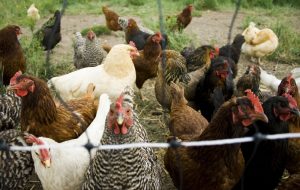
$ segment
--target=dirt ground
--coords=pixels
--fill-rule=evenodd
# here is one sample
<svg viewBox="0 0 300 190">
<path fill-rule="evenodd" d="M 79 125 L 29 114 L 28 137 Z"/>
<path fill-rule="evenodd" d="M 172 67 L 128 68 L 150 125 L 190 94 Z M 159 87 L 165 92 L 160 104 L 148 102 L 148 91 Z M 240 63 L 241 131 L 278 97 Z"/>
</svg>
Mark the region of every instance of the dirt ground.
<svg viewBox="0 0 300 190">
<path fill-rule="evenodd" d="M 194 17 L 191 23 L 184 31 L 187 34 L 195 34 L 202 45 L 212 43 L 221 46 L 227 43 L 227 39 L 229 27 L 233 13 L 234 12 L 221 12 L 207 11 L 203 13 L 201 17 Z M 157 116 L 157 115 L 153 113 L 162 112 L 161 106 L 157 103 L 154 92 L 154 80 L 150 80 L 145 83 L 142 92 L 147 99 L 143 102 L 136 97 L 136 107 L 141 122 L 146 128 L 149 134 L 151 141 L 156 142 L 165 142 L 168 135 L 168 130 L 164 122 L 162 115 Z M 73 64 L 73 49 L 72 42 L 75 32 L 96 24 L 105 25 L 105 23 L 103 15 L 64 15 L 62 18 L 62 26 L 61 30 L 62 34 L 62 40 L 54 50 L 51 59 L 52 64 L 59 63 L 63 59 L 67 60 L 67 63 Z M 289 72 L 295 65 L 280 64 L 272 62 L 268 62 L 263 58 L 263 68 L 281 78 Z M 124 32 L 112 32 L 112 35 L 100 36 L 101 41 L 112 45 L 125 42 L 124 37 Z M 233 30 L 232 38 L 238 33 L 242 33 L 241 23 L 246 14 L 243 13 L 238 14 Z M 238 67 L 239 67 L 238 76 L 239 76 L 244 72 L 247 65 L 251 63 L 246 57 L 242 55 Z M 165 190 L 171 190 L 175 189 L 166 171 L 164 171 L 163 178 L 164 183 L 163 188 Z M 36 190 L 41 188 L 37 178 L 33 176 L 26 189 Z M 163 157 L 165 149 L 156 149 L 156 151 L 162 166 L 163 166 Z M 44 23 L 41 20 L 38 24 Z"/>
</svg>

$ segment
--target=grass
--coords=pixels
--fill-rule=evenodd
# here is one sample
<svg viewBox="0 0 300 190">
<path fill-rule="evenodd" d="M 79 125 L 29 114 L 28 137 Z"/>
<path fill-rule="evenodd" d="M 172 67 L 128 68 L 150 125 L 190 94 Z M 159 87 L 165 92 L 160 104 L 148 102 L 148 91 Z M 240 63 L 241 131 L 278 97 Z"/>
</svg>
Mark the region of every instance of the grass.
<svg viewBox="0 0 300 190">
<path fill-rule="evenodd" d="M 87 34 L 90 29 L 94 31 L 93 32 L 97 35 L 96 36 L 104 35 L 108 35 L 112 33 L 111 32 L 106 26 L 98 25 L 97 26 L 93 26 L 89 28 L 86 28 L 81 31 L 81 33 L 84 37 Z"/>
</svg>

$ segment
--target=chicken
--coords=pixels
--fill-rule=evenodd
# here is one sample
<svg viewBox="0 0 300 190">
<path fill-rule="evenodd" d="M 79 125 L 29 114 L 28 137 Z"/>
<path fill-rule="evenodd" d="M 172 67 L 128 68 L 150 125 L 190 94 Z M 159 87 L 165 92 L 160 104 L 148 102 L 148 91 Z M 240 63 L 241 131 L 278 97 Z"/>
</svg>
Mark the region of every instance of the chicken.
<svg viewBox="0 0 300 190">
<path fill-rule="evenodd" d="M 187 66 L 188 72 L 194 71 L 206 64 L 209 60 L 209 62 L 219 54 L 219 50 L 217 47 L 213 47 L 209 45 L 204 45 L 195 49 L 192 47 L 186 47 L 180 52 L 182 56 L 184 56 L 185 57 Z"/>
<path fill-rule="evenodd" d="M 151 34 L 141 31 L 136 22 L 134 19 L 130 18 L 131 19 L 128 19 L 127 25 L 123 26 L 122 26 L 125 33 L 125 39 L 128 44 L 132 40 L 135 44 L 138 50 L 143 50 L 147 40 L 150 35 L 151 37 Z M 166 48 L 168 44 L 168 38 L 166 34 L 162 34 L 163 39 L 160 42 L 162 49 L 166 49 Z"/>
<path fill-rule="evenodd" d="M 157 32 L 149 37 L 148 38 L 144 48 L 144 50 L 140 51 L 140 56 L 137 57 L 133 59 L 133 62 L 135 67 L 136 73 L 136 85 L 140 90 L 143 86 L 144 82 L 148 79 L 149 79 L 153 78 L 157 76 L 158 65 L 161 59 L 160 60 L 161 52 L 161 48 L 160 44 L 159 44 L 162 39 L 161 33 Z M 142 97 L 141 90 L 140 92 L 140 96 Z"/>
<path fill-rule="evenodd" d="M 28 181 L 34 169 L 34 164 L 30 152 L 26 151 L 7 151 L 0 149 L 0 190 L 17 189 L 24 189 L 27 181 Z M 0 140 L 1 148 L 9 148 L 4 145 L 13 146 L 28 146 L 28 145 L 23 138 L 24 134 L 18 130 L 14 129 L 3 131 L 0 132 Z"/>
<path fill-rule="evenodd" d="M 171 82 L 170 88 L 170 92 L 172 100 L 171 105 L 170 120 L 170 124 L 169 128 L 171 133 L 171 135 L 181 138 L 181 135 L 200 135 L 203 131 L 208 125 L 208 121 L 198 112 L 196 111 L 192 108 L 187 105 L 187 101 L 184 96 L 184 88 L 181 86 L 174 84 L 176 83 Z"/>
<path fill-rule="evenodd" d="M 271 54 L 275 51 L 278 46 L 279 42 L 278 43 L 278 38 L 274 32 L 270 29 L 268 28 L 260 29 L 256 28 L 255 23 L 251 22 L 250 21 L 249 27 L 244 30 L 243 34 L 245 38 L 245 43 L 243 43 L 242 48 L 241 47 L 242 52 L 252 57 L 256 57 L 258 61 L 258 64 L 261 64 L 260 58 Z"/>
<path fill-rule="evenodd" d="M 22 48 L 18 40 L 18 35 L 22 34 L 21 29 L 19 26 L 13 25 L 8 25 L 0 30 L 0 70 L 3 72 L 2 77 L 2 84 L 7 85 L 9 85 L 10 80 L 14 75 L 17 71 L 21 70 L 23 72 L 27 71 L 26 70 L 26 63 L 25 56 L 24 56 Z"/>
<path fill-rule="evenodd" d="M 76 138 L 85 131 L 85 130 L 95 117 L 96 113 L 96 109 L 92 95 L 94 89 L 90 85 L 87 90 L 87 94 L 83 97 L 70 101 L 57 107 L 56 106 L 49 89 L 44 81 L 35 77 L 23 75 L 18 71 L 15 75 L 15 80 L 12 80 L 8 89 L 13 91 L 22 99 L 21 114 L 21 130 L 32 134 L 39 137 L 41 136 L 50 138 L 58 142 L 62 142 L 68 140 Z"/>
<path fill-rule="evenodd" d="M 237 75 L 238 71 L 238 62 L 240 57 L 241 49 L 242 44 L 245 42 L 244 36 L 240 34 L 237 34 L 235 37 L 233 43 L 229 45 L 222 46 L 219 51 L 219 56 L 227 57 L 232 59 L 234 62 L 234 63 L 230 65 L 231 69 L 233 73 L 233 77 L 234 79 Z"/>
<path fill-rule="evenodd" d="M 81 189 L 81 186 L 84 181 L 84 174 L 91 160 L 95 155 L 95 151 L 93 148 L 90 155 L 87 149 L 79 146 L 83 146 L 90 142 L 93 145 L 98 146 L 102 137 L 105 126 L 106 117 L 110 107 L 110 101 L 107 94 L 102 94 L 99 101 L 99 105 L 96 116 L 85 132 L 81 134 L 78 138 L 59 143 L 58 143 L 51 139 L 43 137 L 36 138 L 35 136 L 29 135 L 25 138 L 27 143 L 33 143 L 34 145 L 52 145 L 73 146 L 77 146 L 76 148 L 70 148 L 46 149 L 32 150 L 31 153 L 34 162 L 35 170 L 42 184 L 43 189 L 52 190 L 62 189 L 69 190 Z"/>
<path fill-rule="evenodd" d="M 34 33 L 33 38 L 34 38 L 38 41 L 40 41 L 45 50 L 52 50 L 61 40 L 61 14 L 59 10 L 56 10 L 53 17 L 49 18 L 49 20 L 42 25 L 42 26 L 39 30 Z"/>
<path fill-rule="evenodd" d="M 91 29 L 87 34 L 86 39 L 82 37 L 80 32 L 76 32 L 76 36 L 74 48 L 74 64 L 77 69 L 83 68 L 86 67 L 91 67 L 95 66 L 100 65 L 106 56 L 107 54 L 102 48 L 100 45 L 100 41 L 97 38 L 95 34 Z"/>
<path fill-rule="evenodd" d="M 2 131 L 10 129 L 17 129 L 19 125 L 20 121 L 21 109 L 21 101 L 20 97 L 16 96 L 13 92 L 9 91 L 4 95 L 0 96 L 0 131 Z"/>
<path fill-rule="evenodd" d="M 182 187 L 183 190 L 197 190 L 201 189 L 210 190 L 230 190 L 240 177 L 242 173 L 244 165 L 243 159 L 240 150 L 240 144 L 229 144 L 231 145 L 213 146 L 188 147 L 168 148 L 164 158 L 165 166 L 171 177 L 176 188 Z M 252 124 L 256 119 L 268 122 L 258 98 L 249 90 L 247 97 L 233 98 L 222 105 L 213 118 L 205 130 L 199 135 L 194 136 L 190 139 L 183 139 L 189 141 L 199 141 L 206 140 L 225 139 L 241 137 L 244 132 L 244 128 Z"/>
<path fill-rule="evenodd" d="M 296 139 L 289 139 L 288 142 L 289 142 L 288 155 L 286 168 L 289 174 L 289 175 L 288 179 L 284 180 L 277 189 L 295 189 L 292 187 L 298 187 L 297 190 L 300 186 L 299 180 L 300 172 L 300 142 L 299 138 L 294 138 Z M 298 109 L 300 108 L 300 99 L 298 87 L 297 87 L 295 79 L 293 78 L 291 74 L 290 74 L 286 77 L 284 77 L 278 87 L 277 95 L 281 96 L 286 94 L 287 93 L 293 97 L 293 101 L 292 99 L 291 102 L 295 101 L 294 105 L 297 105 Z M 294 117 L 288 120 L 288 122 L 289 132 L 294 133 L 299 133 L 300 131 L 300 118 L 298 117 Z"/>
<path fill-rule="evenodd" d="M 192 19 L 192 14 L 193 6 L 191 5 L 187 5 L 182 11 L 182 12 L 177 15 L 176 16 L 176 23 L 174 23 L 172 22 L 173 16 L 168 16 L 167 19 L 167 23 L 169 19 L 170 20 L 171 24 L 170 29 L 171 31 L 178 30 L 176 31 L 181 31 L 189 25 Z"/>
<path fill-rule="evenodd" d="M 30 4 L 32 5 L 28 8 L 27 12 L 27 16 L 33 20 L 36 21 L 40 19 L 39 11 L 35 6 L 35 4 Z"/>
<path fill-rule="evenodd" d="M 213 115 L 222 104 L 226 101 L 230 99 L 233 94 L 234 87 L 233 83 L 233 79 L 230 67 L 230 63 L 231 59 L 228 59 L 220 56 L 212 60 L 211 66 L 202 79 L 198 83 L 195 95 L 196 105 L 196 110 L 200 109 L 203 116 L 209 121 L 210 121 Z"/>
<path fill-rule="evenodd" d="M 102 6 L 102 11 L 105 17 L 106 23 L 106 25 L 110 30 L 115 31 L 122 30 L 122 27 L 118 24 L 118 20 L 119 16 L 118 14 L 111 10 L 107 7 L 106 6 Z"/>
<path fill-rule="evenodd" d="M 95 67 L 89 67 L 78 70 L 67 74 L 62 76 L 54 77 L 48 81 L 48 85 L 55 88 L 62 98 L 65 101 L 80 97 L 85 94 L 88 83 L 92 83 L 96 86 L 94 94 L 97 99 L 102 93 L 107 93 L 112 101 L 116 100 L 117 98 L 126 86 L 134 87 L 136 79 L 136 73 L 132 59 L 139 54 L 136 48 L 131 45 L 119 44 L 115 45 L 107 55 L 103 63 Z"/>
<path fill-rule="evenodd" d="M 152 149 L 153 148 L 144 147 L 140 148 L 136 148 L 116 150 L 111 149 L 107 150 L 98 150 L 87 171 L 85 177 L 85 181 L 82 187 L 83 190 L 92 189 L 161 189 L 162 186 L 161 169 L 158 163 L 158 160 Z M 122 144 L 144 142 L 148 142 L 149 140 L 145 129 L 139 122 L 138 117 L 133 108 L 133 90 L 127 87 L 117 100 L 111 106 L 110 111 L 107 117 L 107 121 L 104 133 L 100 143 L 104 145 Z"/>
<path fill-rule="evenodd" d="M 233 190 L 241 189 L 248 190 L 258 189 L 271 190 L 275 189 L 280 181 L 282 175 L 286 165 L 288 148 L 288 139 L 284 139 L 280 140 L 255 142 L 244 143 L 240 146 L 245 160 L 246 166 L 244 173 L 242 177 Z M 266 135 L 269 134 L 274 134 L 289 133 L 287 121 L 296 114 L 300 114 L 296 104 L 291 99 L 293 98 L 289 95 L 285 95 L 288 97 L 275 96 L 270 98 L 263 103 L 264 112 L 268 118 L 269 122 L 268 123 L 257 121 L 254 126 L 249 127 L 249 131 L 244 136 L 252 136 L 259 132 Z"/>
<path fill-rule="evenodd" d="M 260 69 L 257 65 L 253 64 L 250 65 L 249 64 L 245 72 L 238 80 L 236 84 L 236 90 L 234 93 L 235 96 L 241 96 L 245 95 L 245 90 L 247 89 L 251 89 L 253 93 L 257 95 L 261 99 L 260 94 L 261 96 L 260 88 L 259 90 L 260 80 Z M 263 100 L 262 102 L 264 102 Z"/>
<path fill-rule="evenodd" d="M 122 30 L 126 30 L 126 29 L 128 25 L 128 19 L 124 17 L 119 17 L 118 19 L 118 23 L 122 28 Z M 142 25 L 138 23 L 137 24 L 139 29 L 143 32 L 147 33 L 151 35 L 153 35 L 155 32 L 150 29 L 145 27 Z"/>
<path fill-rule="evenodd" d="M 187 71 L 185 58 L 178 52 L 171 50 L 165 50 L 162 54 L 162 61 L 158 67 L 158 72 L 155 84 L 155 92 L 156 98 L 159 103 L 163 108 L 165 110 L 170 110 L 171 103 L 170 86 L 169 86 L 171 81 L 182 84 L 184 88 L 184 92 L 185 98 L 189 101 L 189 105 L 193 106 L 195 99 L 195 94 L 197 85 L 202 78 L 204 78 L 205 74 L 210 67 L 211 62 L 207 60 L 206 64 L 194 71 L 188 73 Z"/>
</svg>

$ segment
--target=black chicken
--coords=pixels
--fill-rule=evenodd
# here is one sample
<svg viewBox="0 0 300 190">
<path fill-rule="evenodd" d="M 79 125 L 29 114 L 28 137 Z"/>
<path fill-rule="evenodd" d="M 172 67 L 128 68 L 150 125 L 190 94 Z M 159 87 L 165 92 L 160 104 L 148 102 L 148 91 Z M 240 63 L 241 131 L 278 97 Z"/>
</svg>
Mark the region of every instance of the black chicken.
<svg viewBox="0 0 300 190">
<path fill-rule="evenodd" d="M 34 38 L 39 41 L 40 41 L 45 50 L 52 50 L 56 45 L 58 43 L 61 41 L 61 31 L 60 33 L 61 27 L 61 14 L 59 10 L 56 10 L 53 17 L 52 17 L 45 23 L 43 25 L 39 30 L 35 33 L 33 38 Z"/>
<path fill-rule="evenodd" d="M 220 56 L 220 57 L 212 60 L 211 66 L 205 75 L 205 77 L 199 81 L 196 91 L 195 96 L 196 109 L 200 109 L 203 116 L 209 121 L 210 121 L 212 117 L 214 112 L 216 112 L 220 105 L 222 105 L 226 101 L 230 99 L 233 93 L 234 86 L 233 83 L 232 72 L 230 68 L 230 63 L 234 61 Z"/>
<path fill-rule="evenodd" d="M 233 189 L 234 190 L 242 189 L 247 190 L 274 190 L 280 181 L 282 175 L 286 165 L 288 149 L 288 139 L 277 140 L 246 143 L 242 144 L 241 147 L 245 161 L 245 170 L 243 176 Z M 252 126 L 249 129 L 245 136 L 252 136 L 259 132 L 263 134 L 270 134 L 289 133 L 287 121 L 295 115 L 299 115 L 299 111 L 294 101 L 289 98 L 278 96 L 270 98 L 263 103 L 263 109 L 269 120 L 268 123 L 258 121 Z"/>
</svg>

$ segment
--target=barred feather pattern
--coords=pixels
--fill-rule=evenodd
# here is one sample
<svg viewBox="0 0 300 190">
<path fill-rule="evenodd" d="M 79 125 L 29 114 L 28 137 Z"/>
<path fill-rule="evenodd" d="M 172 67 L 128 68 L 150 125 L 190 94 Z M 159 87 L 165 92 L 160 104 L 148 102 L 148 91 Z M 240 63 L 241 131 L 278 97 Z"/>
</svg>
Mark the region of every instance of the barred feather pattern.
<svg viewBox="0 0 300 190">
<path fill-rule="evenodd" d="M 31 152 L 27 151 L 0 151 L 0 190 L 12 189 L 16 190 L 17 189 L 24 189 L 25 186 L 34 169 L 34 164 L 31 156 Z M 27 145 L 23 138 L 24 133 L 14 129 L 4 131 L 0 132 L 0 145 L 3 140 L 6 144 L 14 146 L 27 146 Z"/>
<path fill-rule="evenodd" d="M 19 125 L 20 121 L 21 105 L 21 98 L 16 95 L 12 91 L 8 91 L 7 93 L 1 96 L 0 97 L 0 131 L 2 131 L 10 129 L 16 129 Z"/>
<path fill-rule="evenodd" d="M 85 175 L 86 179 L 82 189 L 86 190 L 95 189 L 137 189 L 154 190 L 161 189 L 161 169 L 158 163 L 158 159 L 151 148 L 131 148 L 133 149 L 111 150 L 98 150 L 95 157 L 92 161 Z M 106 127 L 100 144 L 119 144 L 141 142 L 149 142 L 146 131 L 143 126 L 139 122 L 138 117 L 134 112 L 134 125 L 128 129 L 128 133 L 125 135 L 115 135 L 112 130 Z M 124 95 L 124 101 L 133 107 L 132 101 L 132 97 Z"/>
<path fill-rule="evenodd" d="M 107 54 L 102 48 L 100 45 L 99 39 L 95 37 L 92 41 L 87 39 L 83 38 L 80 33 L 76 33 L 76 39 L 74 49 L 74 64 L 77 69 L 83 68 L 86 67 L 93 67 L 101 64 L 103 60 L 106 56 Z"/>
</svg>

